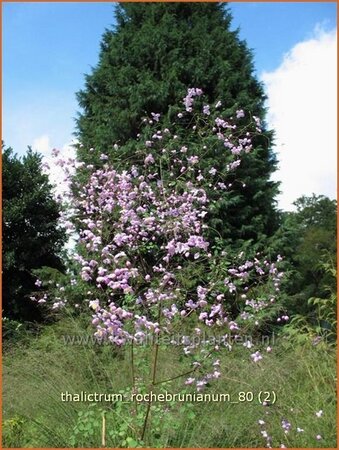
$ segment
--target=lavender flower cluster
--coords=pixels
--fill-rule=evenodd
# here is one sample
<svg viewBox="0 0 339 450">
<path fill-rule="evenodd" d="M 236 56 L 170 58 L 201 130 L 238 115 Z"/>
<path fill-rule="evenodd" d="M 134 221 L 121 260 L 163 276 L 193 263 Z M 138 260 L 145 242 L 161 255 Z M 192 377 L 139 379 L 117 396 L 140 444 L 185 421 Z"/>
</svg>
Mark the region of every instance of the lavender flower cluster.
<svg viewBox="0 0 339 450">
<path fill-rule="evenodd" d="M 282 275 L 278 268 L 280 256 L 275 263 L 257 258 L 241 260 L 238 265 L 228 268 L 222 277 L 214 278 L 215 257 L 206 233 L 210 202 L 207 190 L 228 190 L 227 173 L 235 170 L 241 163 L 242 154 L 252 151 L 252 134 L 260 133 L 260 121 L 255 117 L 249 119 L 247 127 L 238 128 L 237 121 L 241 121 L 247 116 L 243 110 L 236 110 L 236 119 L 222 118 L 217 110 L 222 105 L 219 101 L 214 108 L 206 103 L 196 112 L 196 100 L 204 95 L 201 89 L 191 87 L 182 101 L 184 108 L 178 115 L 178 120 L 189 120 L 192 131 L 198 133 L 201 122 L 196 118 L 203 117 L 204 134 L 210 134 L 214 139 L 216 151 L 224 153 L 226 170 L 221 167 L 202 168 L 197 149 L 166 128 L 162 129 L 160 114 L 153 113 L 145 122 L 151 131 L 140 136 L 134 162 L 122 171 L 108 163 L 111 155 L 101 154 L 102 168 L 81 163 L 59 160 L 59 165 L 65 167 L 67 180 L 71 180 L 75 169 L 87 171 L 89 181 L 75 193 L 69 192 L 69 203 L 73 207 L 63 217 L 67 228 L 78 233 L 77 253 L 72 256 L 80 268 L 80 278 L 90 286 L 86 300 L 92 310 L 92 319 L 96 337 L 108 339 L 117 346 L 133 341 L 142 341 L 147 333 L 168 334 L 172 328 L 186 320 L 195 323 L 195 333 L 201 333 L 204 327 L 217 327 L 226 336 L 242 334 L 242 324 L 250 321 L 259 326 L 259 318 L 276 303 Z M 192 375 L 186 380 L 186 384 L 195 384 L 199 391 L 211 380 L 220 377 L 219 359 L 210 359 L 213 353 L 188 342 L 183 351 L 192 364 Z M 187 268 L 201 264 L 208 276 L 189 291 L 181 284 L 182 274 Z M 243 306 L 238 318 L 232 316 L 230 305 L 236 295 Z M 266 292 L 257 298 L 249 286 L 254 284 L 267 286 Z M 251 357 L 255 363 L 263 358 L 257 350 Z M 54 308 L 65 305 L 67 298 L 54 303 Z M 219 255 L 221 267 L 223 257 Z M 214 351 L 220 350 L 216 344 Z"/>
</svg>

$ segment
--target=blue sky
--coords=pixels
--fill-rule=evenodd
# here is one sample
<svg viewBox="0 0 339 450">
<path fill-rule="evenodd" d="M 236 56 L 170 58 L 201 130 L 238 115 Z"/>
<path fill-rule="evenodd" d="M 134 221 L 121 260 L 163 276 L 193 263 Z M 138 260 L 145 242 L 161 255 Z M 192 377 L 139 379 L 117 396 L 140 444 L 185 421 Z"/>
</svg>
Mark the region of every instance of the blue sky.
<svg viewBox="0 0 339 450">
<path fill-rule="evenodd" d="M 315 25 L 322 24 L 325 29 L 331 29 L 336 27 L 336 4 L 324 2 L 311 2 L 307 3 L 299 2 L 292 3 L 288 2 L 262 2 L 242 3 L 230 3 L 234 19 L 235 28 L 240 27 L 240 36 L 246 40 L 249 47 L 254 50 L 254 58 L 257 70 L 259 74 L 263 71 L 270 71 L 275 69 L 280 63 L 283 55 L 287 52 L 297 43 L 311 36 Z"/>
<path fill-rule="evenodd" d="M 41 146 L 61 147 L 70 141 L 74 130 L 74 118 L 78 109 L 75 94 L 83 85 L 84 77 L 97 62 L 101 36 L 105 29 L 113 24 L 113 3 L 3 3 L 3 138 L 6 144 L 12 146 L 17 153 L 21 154 L 25 152 L 27 145 L 32 145 L 41 150 Z M 268 2 L 252 2 L 250 3 L 229 3 L 234 17 L 232 28 L 240 27 L 240 37 L 246 40 L 249 47 L 253 49 L 256 72 L 260 78 L 263 73 L 269 74 L 277 72 L 286 58 L 299 43 L 320 39 L 319 30 L 323 33 L 333 31 L 336 26 L 336 4 L 323 2 L 298 3 Z"/>
<path fill-rule="evenodd" d="M 19 153 L 24 152 L 27 145 L 32 145 L 35 138 L 47 133 L 56 148 L 69 141 L 74 128 L 74 122 L 72 118 L 76 116 L 77 104 L 74 93 L 83 86 L 84 73 L 88 73 L 98 60 L 99 43 L 104 29 L 113 23 L 113 5 L 108 3 L 4 3 L 3 8 L 3 114 L 4 118 L 3 137 L 6 143 L 14 147 L 15 151 Z"/>
</svg>

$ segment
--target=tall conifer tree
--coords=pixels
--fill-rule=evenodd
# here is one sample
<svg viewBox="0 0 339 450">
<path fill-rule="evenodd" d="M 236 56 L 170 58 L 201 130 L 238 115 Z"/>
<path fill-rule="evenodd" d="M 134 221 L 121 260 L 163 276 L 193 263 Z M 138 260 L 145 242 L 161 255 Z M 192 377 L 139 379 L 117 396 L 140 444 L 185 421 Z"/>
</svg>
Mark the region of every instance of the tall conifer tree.
<svg viewBox="0 0 339 450">
<path fill-rule="evenodd" d="M 240 40 L 237 31 L 231 31 L 231 13 L 223 3 L 121 3 L 116 7 L 114 28 L 106 31 L 103 36 L 98 64 L 86 78 L 85 87 L 77 95 L 81 110 L 77 122 L 77 135 L 82 145 L 78 148 L 79 159 L 87 163 L 101 164 L 99 156 L 102 152 L 109 154 L 111 161 L 121 161 L 121 154 L 133 156 L 133 144 L 142 126 L 142 118 L 154 112 L 163 114 L 171 124 L 176 120 L 176 103 L 184 97 L 188 87 L 198 87 L 203 90 L 207 100 L 211 105 L 221 100 L 220 115 L 228 116 L 240 108 L 257 117 L 264 123 L 265 115 L 263 88 L 254 75 L 252 54 L 245 42 Z M 223 238 L 238 242 L 250 239 L 254 242 L 264 242 L 266 236 L 273 233 L 277 225 L 277 216 L 274 199 L 278 189 L 278 184 L 269 180 L 276 167 L 276 161 L 272 148 L 272 133 L 266 130 L 264 124 L 264 133 L 256 139 L 254 151 L 245 157 L 232 184 L 232 194 L 227 190 L 218 201 L 214 213 L 210 217 L 210 224 Z M 201 149 L 201 156 L 207 153 Z"/>
</svg>

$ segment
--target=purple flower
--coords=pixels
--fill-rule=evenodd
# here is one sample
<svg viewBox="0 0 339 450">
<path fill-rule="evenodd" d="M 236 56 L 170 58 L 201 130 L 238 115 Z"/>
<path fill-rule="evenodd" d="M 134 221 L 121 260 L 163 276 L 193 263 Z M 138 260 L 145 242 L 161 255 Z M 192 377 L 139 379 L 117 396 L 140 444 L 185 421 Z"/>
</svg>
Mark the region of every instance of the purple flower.
<svg viewBox="0 0 339 450">
<path fill-rule="evenodd" d="M 262 358 L 262 357 L 259 351 L 254 352 L 256 353 L 251 354 L 251 357 L 252 359 L 255 363 L 261 360 Z"/>
<path fill-rule="evenodd" d="M 284 419 L 281 421 L 282 427 L 283 428 L 285 433 L 287 434 L 290 430 L 291 428 L 291 424 L 288 420 Z"/>
<path fill-rule="evenodd" d="M 194 165 L 198 163 L 199 161 L 199 160 L 198 156 L 192 156 L 188 158 L 187 159 L 188 163 L 192 165 Z"/>
<path fill-rule="evenodd" d="M 152 154 L 148 154 L 145 159 L 144 161 L 145 165 L 153 164 L 155 161 Z"/>
<path fill-rule="evenodd" d="M 153 111 L 151 114 L 153 119 L 157 122 L 159 122 L 160 116 L 161 115 L 157 113 L 153 113 Z"/>
<path fill-rule="evenodd" d="M 208 105 L 204 105 L 203 108 L 203 113 L 207 115 L 210 115 L 210 106 Z"/>
</svg>

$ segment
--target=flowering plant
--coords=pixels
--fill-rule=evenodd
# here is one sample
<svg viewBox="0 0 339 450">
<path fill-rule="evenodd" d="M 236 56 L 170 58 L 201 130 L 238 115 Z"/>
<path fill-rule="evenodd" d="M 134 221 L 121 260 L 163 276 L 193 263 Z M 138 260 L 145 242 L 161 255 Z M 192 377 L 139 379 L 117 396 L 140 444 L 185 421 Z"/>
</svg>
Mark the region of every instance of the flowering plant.
<svg viewBox="0 0 339 450">
<path fill-rule="evenodd" d="M 70 207 L 63 217 L 65 226 L 79 237 L 73 258 L 78 264 L 81 280 L 89 285 L 86 301 L 92 310 L 92 322 L 97 340 L 108 340 L 115 346 L 132 345 L 131 371 L 135 389 L 134 346 L 147 342 L 152 337 L 153 350 L 151 379 L 149 389 L 163 382 L 182 376 L 186 385 L 193 385 L 200 392 L 213 380 L 221 376 L 220 362 L 217 354 L 224 345 L 230 350 L 239 337 L 260 327 L 265 320 L 270 320 L 280 312 L 277 298 L 282 275 L 278 268 L 280 256 L 272 262 L 257 253 L 252 259 L 241 253 L 231 262 L 222 242 L 211 232 L 207 218 L 214 212 L 221 191 L 231 191 L 234 176 L 244 154 L 252 151 L 252 137 L 261 132 L 259 119 L 239 109 L 230 120 L 219 114 L 220 102 L 213 106 L 203 102 L 203 94 L 200 89 L 190 88 L 183 100 L 183 107 L 177 114 L 175 132 L 163 125 L 161 115 L 154 113 L 144 120 L 145 129 L 134 143 L 135 149 L 133 159 L 124 160 L 124 149 L 115 144 L 114 152 L 121 152 L 121 162 L 112 166 L 109 153 L 100 155 L 101 166 L 95 167 L 90 164 L 59 160 L 58 164 L 64 167 L 71 187 L 68 194 Z M 193 336 L 181 335 L 181 343 L 189 370 L 166 381 L 157 378 L 159 343 L 162 337 L 171 336 L 176 329 L 184 330 L 185 324 L 193 330 Z M 206 349 L 196 337 L 211 329 L 219 334 L 219 340 Z M 151 405 L 149 401 L 140 438 L 144 438 Z M 263 356 L 254 349 L 249 351 L 252 362 L 259 362 Z M 59 298 L 52 306 L 58 308 L 67 304 L 68 298 Z M 193 140 L 186 142 L 187 129 L 193 130 Z M 252 343 L 244 341 L 245 352 L 253 347 Z M 284 314 L 279 320 L 288 320 Z M 205 144 L 200 148 L 202 137 Z M 74 179 L 75 167 L 78 175 Z"/>
</svg>

